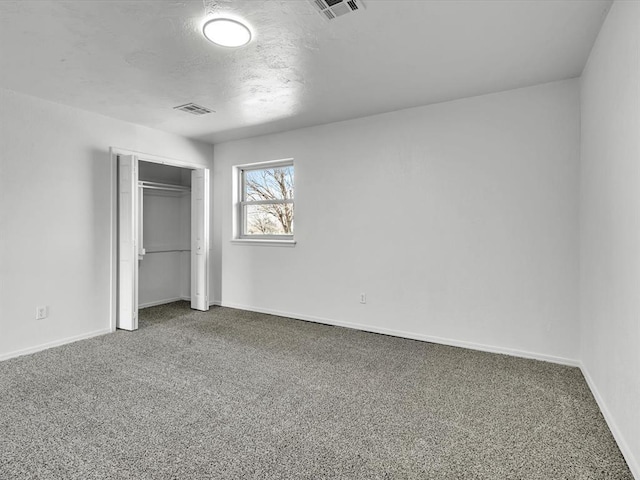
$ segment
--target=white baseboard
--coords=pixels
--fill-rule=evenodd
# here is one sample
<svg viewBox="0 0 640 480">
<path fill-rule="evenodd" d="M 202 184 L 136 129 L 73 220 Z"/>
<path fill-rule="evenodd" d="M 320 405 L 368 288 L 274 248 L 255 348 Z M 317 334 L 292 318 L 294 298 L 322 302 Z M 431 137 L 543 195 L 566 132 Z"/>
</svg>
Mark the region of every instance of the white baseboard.
<svg viewBox="0 0 640 480">
<path fill-rule="evenodd" d="M 139 304 L 138 309 L 142 309 L 154 306 L 162 305 L 175 302 L 184 300 L 185 301 L 190 301 L 190 297 L 186 297 L 182 296 L 181 297 L 177 297 L 168 299 L 164 299 L 156 301 L 144 303 L 145 304 Z"/>
<path fill-rule="evenodd" d="M 634 454 L 626 441 L 612 415 L 598 389 L 593 379 L 584 365 L 581 364 L 580 367 L 584 377 L 605 419 L 609 428 L 623 455 L 632 474 L 636 480 L 640 480 L 640 458 L 635 458 Z M 638 455 L 640 452 L 634 452 Z"/>
<path fill-rule="evenodd" d="M 214 305 L 251 311 L 319 323 L 365 331 L 444 345 L 488 352 L 544 361 L 574 367 L 579 367 L 581 363 L 577 360 L 545 354 L 497 346 L 483 344 L 410 332 L 349 322 L 292 313 L 224 302 L 215 301 L 211 303 Z"/>
<path fill-rule="evenodd" d="M 62 339 L 15 351 L 3 354 L 0 354 L 0 361 L 6 360 L 17 357 L 42 351 L 51 348 L 78 341 L 110 333 L 112 333 L 111 328 L 106 328 L 83 334 Z"/>
</svg>

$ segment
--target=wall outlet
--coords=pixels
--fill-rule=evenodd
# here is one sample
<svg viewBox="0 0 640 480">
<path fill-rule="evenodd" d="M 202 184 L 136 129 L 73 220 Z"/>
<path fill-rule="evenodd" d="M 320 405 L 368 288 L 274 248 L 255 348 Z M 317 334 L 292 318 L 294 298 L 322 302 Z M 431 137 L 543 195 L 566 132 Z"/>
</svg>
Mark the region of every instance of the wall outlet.
<svg viewBox="0 0 640 480">
<path fill-rule="evenodd" d="M 360 296 L 360 303 L 362 304 L 366 304 L 366 293 L 361 293 Z"/>
<path fill-rule="evenodd" d="M 49 307 L 47 306 L 40 306 L 36 308 L 36 320 L 41 320 L 47 318 L 48 314 Z"/>
</svg>

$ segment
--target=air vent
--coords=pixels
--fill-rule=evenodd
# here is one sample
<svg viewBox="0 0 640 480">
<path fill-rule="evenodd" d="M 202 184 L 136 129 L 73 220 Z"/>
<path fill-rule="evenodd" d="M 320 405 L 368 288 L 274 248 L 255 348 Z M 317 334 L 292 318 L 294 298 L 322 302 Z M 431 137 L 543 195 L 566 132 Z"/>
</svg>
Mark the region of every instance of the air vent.
<svg viewBox="0 0 640 480">
<path fill-rule="evenodd" d="M 203 115 L 215 112 L 214 111 L 205 107 L 192 103 L 188 103 L 186 104 L 174 107 L 174 109 L 178 110 L 195 115 Z"/>
<path fill-rule="evenodd" d="M 320 14 L 324 18 L 328 20 L 332 20 L 343 15 L 363 9 L 364 7 L 362 0 L 308 0 Z"/>
</svg>

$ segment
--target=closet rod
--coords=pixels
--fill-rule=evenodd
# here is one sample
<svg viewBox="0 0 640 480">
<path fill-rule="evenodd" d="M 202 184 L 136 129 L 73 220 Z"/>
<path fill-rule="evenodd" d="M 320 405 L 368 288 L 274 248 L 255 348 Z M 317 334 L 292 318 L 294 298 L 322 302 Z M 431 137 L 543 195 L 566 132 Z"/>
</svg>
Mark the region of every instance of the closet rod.
<svg viewBox="0 0 640 480">
<path fill-rule="evenodd" d="M 160 246 L 145 247 L 146 254 L 161 253 L 178 252 L 182 252 L 191 251 L 190 247 L 168 246 L 164 247 Z"/>
<path fill-rule="evenodd" d="M 152 189 L 170 191 L 189 192 L 191 191 L 190 187 L 180 185 L 168 184 L 156 182 L 140 181 L 139 186 L 146 189 Z"/>
<path fill-rule="evenodd" d="M 176 249 L 158 250 L 154 250 L 150 251 L 145 249 L 146 250 L 145 254 L 150 255 L 148 254 L 161 253 L 167 253 L 184 252 L 188 252 L 191 250 L 189 249 Z"/>
</svg>

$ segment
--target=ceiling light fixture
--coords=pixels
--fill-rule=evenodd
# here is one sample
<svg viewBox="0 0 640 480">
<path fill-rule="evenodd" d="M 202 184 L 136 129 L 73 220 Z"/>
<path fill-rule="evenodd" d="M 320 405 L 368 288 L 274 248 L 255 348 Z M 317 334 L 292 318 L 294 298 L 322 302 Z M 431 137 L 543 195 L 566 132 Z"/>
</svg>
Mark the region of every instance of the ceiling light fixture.
<svg viewBox="0 0 640 480">
<path fill-rule="evenodd" d="M 203 34 L 208 40 L 217 45 L 225 47 L 240 47 L 249 43 L 252 37 L 251 32 L 247 26 L 238 21 L 226 18 L 216 18 L 206 22 L 203 26 Z"/>
</svg>

